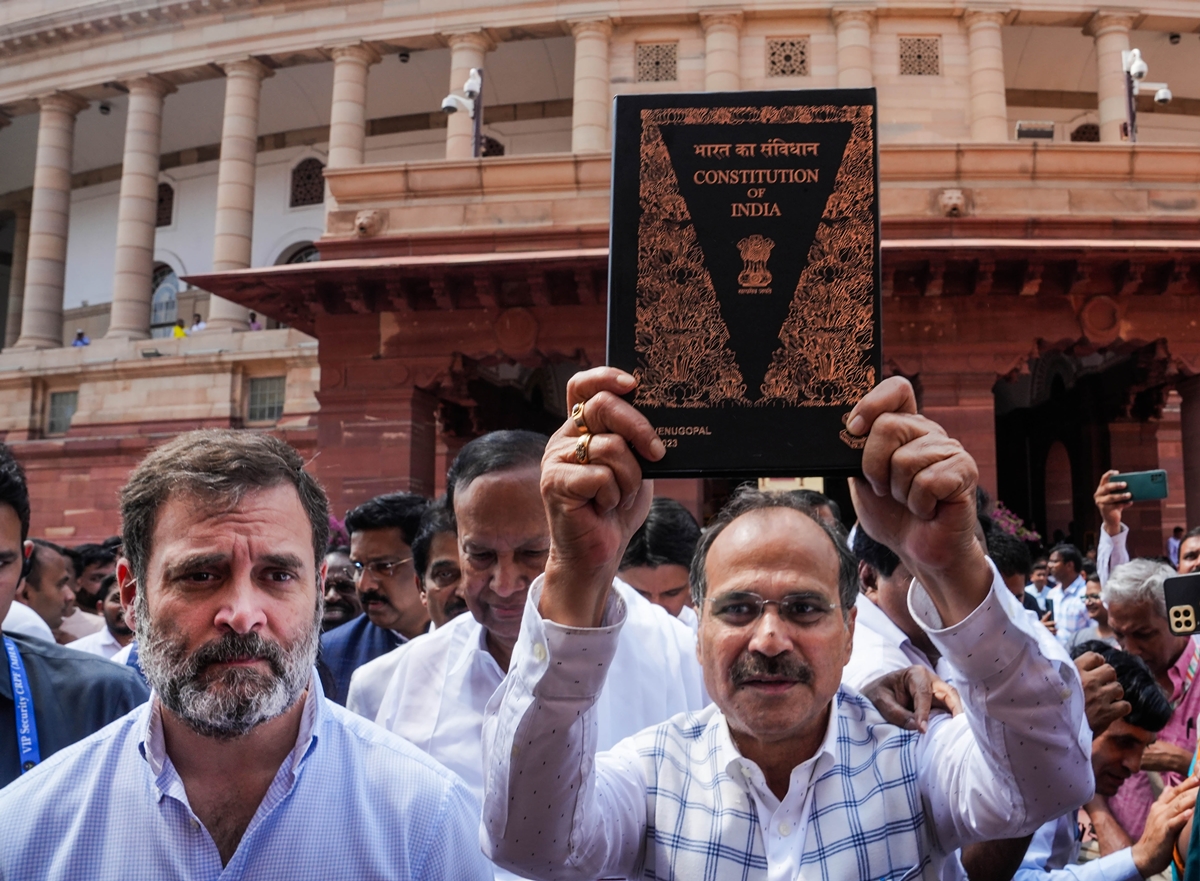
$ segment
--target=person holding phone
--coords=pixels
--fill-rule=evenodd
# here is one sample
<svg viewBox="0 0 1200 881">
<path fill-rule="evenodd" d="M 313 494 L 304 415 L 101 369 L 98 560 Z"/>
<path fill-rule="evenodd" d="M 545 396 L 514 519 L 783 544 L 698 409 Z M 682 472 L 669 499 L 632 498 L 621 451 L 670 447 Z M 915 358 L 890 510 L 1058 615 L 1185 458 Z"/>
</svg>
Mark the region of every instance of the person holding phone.
<svg viewBox="0 0 1200 881">
<path fill-rule="evenodd" d="M 1113 480 L 1121 474 L 1115 468 L 1104 473 L 1094 494 L 1094 500 L 1100 514 L 1102 522 L 1099 538 L 1096 563 L 1102 586 L 1107 583 L 1108 578 L 1117 567 L 1131 560 L 1127 545 L 1129 529 L 1122 521 L 1124 510 L 1138 500 L 1126 481 Z M 1195 527 L 1181 536 L 1176 565 L 1179 575 L 1200 570 L 1200 527 Z"/>
</svg>

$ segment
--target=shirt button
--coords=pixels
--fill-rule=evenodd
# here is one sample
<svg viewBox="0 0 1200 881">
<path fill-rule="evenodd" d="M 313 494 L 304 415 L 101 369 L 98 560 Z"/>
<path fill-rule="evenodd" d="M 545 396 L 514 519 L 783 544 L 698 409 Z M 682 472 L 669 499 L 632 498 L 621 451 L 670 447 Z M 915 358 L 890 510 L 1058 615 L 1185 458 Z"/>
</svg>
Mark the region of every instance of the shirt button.
<svg viewBox="0 0 1200 881">
<path fill-rule="evenodd" d="M 534 645 L 533 654 L 536 660 L 540 662 L 545 660 L 547 655 L 545 647 L 540 642 Z"/>
<path fill-rule="evenodd" d="M 781 836 L 788 837 L 792 832 L 792 826 L 786 821 L 779 824 L 778 830 Z"/>
<path fill-rule="evenodd" d="M 190 820 L 190 825 L 193 830 L 199 829 L 199 822 L 194 818 Z"/>
</svg>

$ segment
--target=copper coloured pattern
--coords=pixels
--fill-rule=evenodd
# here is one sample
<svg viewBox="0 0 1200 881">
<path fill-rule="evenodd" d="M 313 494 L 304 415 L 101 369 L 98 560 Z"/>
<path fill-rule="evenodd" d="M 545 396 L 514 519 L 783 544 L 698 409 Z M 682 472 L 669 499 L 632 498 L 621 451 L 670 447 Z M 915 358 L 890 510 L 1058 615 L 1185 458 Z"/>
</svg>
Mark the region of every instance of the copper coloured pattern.
<svg viewBox="0 0 1200 881">
<path fill-rule="evenodd" d="M 634 372 L 639 381 L 635 402 L 642 406 L 701 408 L 727 403 L 748 405 L 745 382 L 729 344 L 729 336 L 709 274 L 703 264 L 703 254 L 658 126 L 648 121 L 644 110 L 640 160 L 640 205 L 635 346 L 640 362 Z"/>
<path fill-rule="evenodd" d="M 663 108 L 642 111 L 641 175 L 636 332 L 635 348 L 640 356 L 638 405 L 670 407 L 704 407 L 722 403 L 749 405 L 836 406 L 856 403 L 876 382 L 869 354 L 874 342 L 873 297 L 874 261 L 874 191 L 872 107 L 866 106 L 827 106 Z M 762 398 L 754 403 L 745 398 L 745 383 L 729 345 L 728 332 L 658 126 L 667 124 L 808 123 L 813 122 L 851 122 L 852 129 L 835 182 L 779 336 L 783 346 L 776 351 L 761 388 Z"/>
</svg>

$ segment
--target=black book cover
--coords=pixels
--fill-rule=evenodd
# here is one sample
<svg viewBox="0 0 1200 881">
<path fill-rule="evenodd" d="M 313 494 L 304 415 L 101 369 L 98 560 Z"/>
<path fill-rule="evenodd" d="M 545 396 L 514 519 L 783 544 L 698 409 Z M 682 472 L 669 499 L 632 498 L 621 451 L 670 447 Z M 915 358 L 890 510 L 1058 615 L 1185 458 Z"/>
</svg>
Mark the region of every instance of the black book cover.
<svg viewBox="0 0 1200 881">
<path fill-rule="evenodd" d="M 776 476 L 847 475 L 860 471 L 862 441 L 844 432 L 842 418 L 879 379 L 881 368 L 880 273 L 875 90 L 871 89 L 624 95 L 616 97 L 608 310 L 608 363 L 633 373 L 640 381 L 631 399 L 655 426 L 668 448 L 663 461 L 643 464 L 646 476 Z"/>
</svg>

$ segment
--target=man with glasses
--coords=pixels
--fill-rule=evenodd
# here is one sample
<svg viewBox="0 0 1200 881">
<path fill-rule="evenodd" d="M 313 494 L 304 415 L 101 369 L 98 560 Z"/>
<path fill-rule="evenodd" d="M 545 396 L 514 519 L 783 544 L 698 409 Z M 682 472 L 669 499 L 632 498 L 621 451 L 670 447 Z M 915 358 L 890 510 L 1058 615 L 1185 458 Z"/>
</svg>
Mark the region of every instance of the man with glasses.
<svg viewBox="0 0 1200 881">
<path fill-rule="evenodd" d="M 912 385 L 898 376 L 881 383 L 849 412 L 845 431 L 864 440 L 863 478 L 850 484 L 860 526 L 896 553 L 914 578 L 907 605 L 936 648 L 958 671 L 965 713 L 930 720 L 925 734 L 889 726 L 860 693 L 839 685 L 854 636 L 857 566 L 841 532 L 788 495 L 744 491 L 729 504 L 700 541 L 690 580 L 700 619 L 697 652 L 713 705 L 699 713 L 676 716 L 596 754 L 597 707 L 628 612 L 613 582 L 624 546 L 646 513 L 652 492 L 633 453 L 658 461 L 665 447 L 648 421 L 622 398 L 636 389 L 635 377 L 606 366 L 575 375 L 568 384 L 568 403 L 576 412 L 547 446 L 540 480 L 551 538 L 543 575 L 532 584 L 506 678 L 489 703 L 485 729 L 484 843 L 492 860 L 513 871 L 537 878 L 656 877 L 687 878 L 936 878 L 951 851 L 971 842 L 1016 837 L 1086 802 L 1093 790 L 1089 743 L 1081 736 L 1084 702 L 1077 671 L 1044 627 L 1018 609 L 976 538 L 976 463 L 940 426 L 918 415 Z"/>
<path fill-rule="evenodd" d="M 458 590 L 462 574 L 459 562 L 457 538 L 453 513 L 444 497 L 430 504 L 422 515 L 418 533 L 412 544 L 412 550 L 417 589 L 429 613 L 431 620 L 429 633 L 444 625 L 467 610 L 466 604 Z M 346 705 L 349 710 L 375 721 L 387 687 L 404 653 L 413 643 L 407 642 L 358 668 L 352 675 Z"/>
<path fill-rule="evenodd" d="M 351 675 L 361 665 L 388 652 L 427 630 L 430 616 L 416 588 L 411 547 L 428 500 L 416 494 L 396 492 L 374 498 L 347 512 L 345 524 L 351 540 L 350 556 L 359 598 L 365 614 L 324 633 L 321 638 L 321 657 L 332 675 L 335 689 L 327 697 L 345 706 Z"/>
</svg>

